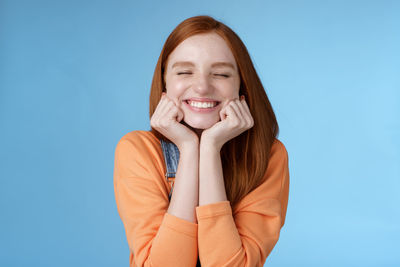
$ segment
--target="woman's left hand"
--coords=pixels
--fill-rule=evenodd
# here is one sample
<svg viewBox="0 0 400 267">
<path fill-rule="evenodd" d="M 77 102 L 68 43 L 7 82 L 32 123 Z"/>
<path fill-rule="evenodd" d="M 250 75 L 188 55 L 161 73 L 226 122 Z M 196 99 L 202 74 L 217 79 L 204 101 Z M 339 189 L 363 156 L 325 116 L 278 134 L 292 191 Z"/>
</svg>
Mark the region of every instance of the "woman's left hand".
<svg viewBox="0 0 400 267">
<path fill-rule="evenodd" d="M 220 114 L 221 121 L 218 122 L 211 127 L 203 131 L 201 137 L 201 143 L 205 143 L 214 147 L 220 150 L 225 143 L 231 139 L 239 135 L 243 132 L 253 127 L 254 121 L 246 102 L 242 95 L 241 100 L 237 99 L 230 100 L 230 101 L 226 106 L 221 109 Z"/>
</svg>

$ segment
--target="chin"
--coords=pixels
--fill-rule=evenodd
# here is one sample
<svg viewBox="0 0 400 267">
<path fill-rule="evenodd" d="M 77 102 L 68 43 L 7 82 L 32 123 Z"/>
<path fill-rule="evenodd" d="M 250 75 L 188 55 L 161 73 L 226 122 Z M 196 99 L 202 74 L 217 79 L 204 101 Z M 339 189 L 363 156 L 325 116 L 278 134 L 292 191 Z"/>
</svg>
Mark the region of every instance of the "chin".
<svg viewBox="0 0 400 267">
<path fill-rule="evenodd" d="M 199 129 L 207 129 L 211 127 L 216 123 L 219 121 L 217 120 L 200 120 L 184 119 L 185 123 L 194 128 Z"/>
</svg>

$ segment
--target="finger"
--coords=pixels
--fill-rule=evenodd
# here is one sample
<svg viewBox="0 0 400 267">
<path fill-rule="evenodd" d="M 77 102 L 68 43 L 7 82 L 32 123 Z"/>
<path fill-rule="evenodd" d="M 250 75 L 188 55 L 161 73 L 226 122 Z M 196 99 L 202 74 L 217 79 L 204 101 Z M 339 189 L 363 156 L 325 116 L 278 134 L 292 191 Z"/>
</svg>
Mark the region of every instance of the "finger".
<svg viewBox="0 0 400 267">
<path fill-rule="evenodd" d="M 179 112 L 179 108 L 174 105 L 174 107 L 173 105 L 167 113 L 166 116 L 168 118 L 174 119 L 172 120 L 177 121 L 179 116 L 178 114 Z"/>
<path fill-rule="evenodd" d="M 250 114 L 247 110 L 244 105 L 245 104 L 245 100 L 243 98 L 242 100 L 238 102 L 238 107 L 240 110 L 244 120 L 245 120 L 246 124 L 249 125 L 251 124 L 251 120 L 250 116 L 251 116 Z"/>
<path fill-rule="evenodd" d="M 247 128 L 248 123 L 244 114 L 242 114 L 242 112 L 240 108 L 241 104 L 240 104 L 239 100 L 235 100 L 231 105 L 231 106 L 234 110 L 237 116 L 237 123 L 236 127 L 239 128 Z"/>
<path fill-rule="evenodd" d="M 163 115 L 164 110 L 165 112 L 165 107 L 168 102 L 168 97 L 167 97 L 165 92 L 162 92 L 162 94 L 158 104 L 151 118 L 151 123 L 153 126 L 151 127 L 155 127 L 159 129 L 161 125 L 161 120 L 164 116 Z"/>
<path fill-rule="evenodd" d="M 229 118 L 233 121 L 237 123 L 240 123 L 240 120 L 238 115 L 233 107 L 232 103 L 230 103 L 226 108 L 226 113 L 228 118 Z"/>
<path fill-rule="evenodd" d="M 229 114 L 228 113 L 228 108 L 233 100 L 229 100 L 225 106 L 221 109 L 220 114 L 221 120 L 223 120 L 227 118 L 227 116 L 231 115 Z"/>
<path fill-rule="evenodd" d="M 167 97 L 166 98 L 163 103 L 161 107 L 160 108 L 160 116 L 162 116 L 169 112 L 170 109 L 175 105 L 174 102 Z"/>
<path fill-rule="evenodd" d="M 245 115 L 242 112 L 241 108 L 238 106 L 241 106 L 240 102 L 237 98 L 236 100 L 232 102 L 232 106 L 234 109 L 239 118 L 241 118 Z"/>
<path fill-rule="evenodd" d="M 163 92 L 160 99 L 160 102 L 163 101 L 168 98 L 165 92 Z"/>
<path fill-rule="evenodd" d="M 221 109 L 219 113 L 221 121 L 222 120 L 224 120 L 226 118 L 227 114 L 226 113 L 226 109 L 227 105 L 225 106 Z"/>
<path fill-rule="evenodd" d="M 180 100 L 176 98 L 174 98 L 173 101 L 175 105 L 179 108 L 180 108 L 181 104 Z"/>
<path fill-rule="evenodd" d="M 254 124 L 254 119 L 247 104 L 247 103 L 243 97 L 242 103 L 242 107 L 246 110 L 246 115 L 249 120 L 249 125 L 252 127 Z"/>
<path fill-rule="evenodd" d="M 177 121 L 180 122 L 181 122 L 184 116 L 183 112 L 179 107 L 178 109 L 178 114 Z"/>
<path fill-rule="evenodd" d="M 244 98 L 240 101 L 244 104 L 243 105 L 250 115 L 251 115 L 250 109 L 249 108 L 245 99 Z"/>
<path fill-rule="evenodd" d="M 166 97 L 165 93 L 162 93 L 162 95 L 156 107 L 154 114 L 159 114 L 160 112 L 163 108 L 165 104 Z"/>
</svg>

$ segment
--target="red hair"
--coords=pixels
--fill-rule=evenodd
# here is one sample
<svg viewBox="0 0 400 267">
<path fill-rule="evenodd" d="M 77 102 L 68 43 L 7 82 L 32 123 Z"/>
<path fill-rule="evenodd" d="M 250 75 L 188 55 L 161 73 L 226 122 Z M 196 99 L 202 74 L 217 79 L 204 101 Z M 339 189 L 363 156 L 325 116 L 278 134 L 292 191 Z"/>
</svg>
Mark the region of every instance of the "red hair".
<svg viewBox="0 0 400 267">
<path fill-rule="evenodd" d="M 270 151 L 273 143 L 279 132 L 278 124 L 272 107 L 261 82 L 254 67 L 249 54 L 245 46 L 236 33 L 223 23 L 209 16 L 196 16 L 187 19 L 182 22 L 171 32 L 164 45 L 158 60 L 155 70 L 152 82 L 150 96 L 150 119 L 153 114 L 161 98 L 162 93 L 165 89 L 164 73 L 169 55 L 182 41 L 193 35 L 212 32 L 216 33 L 224 39 L 230 48 L 235 59 L 238 67 L 241 83 L 240 84 L 239 95 L 244 95 L 254 121 L 254 126 L 241 134 L 225 143 L 221 149 L 221 156 L 226 194 L 228 199 L 233 207 L 246 195 L 256 188 L 264 181 L 266 170 L 268 166 Z M 150 130 L 160 139 L 169 140 L 164 136 L 153 128 Z"/>
</svg>

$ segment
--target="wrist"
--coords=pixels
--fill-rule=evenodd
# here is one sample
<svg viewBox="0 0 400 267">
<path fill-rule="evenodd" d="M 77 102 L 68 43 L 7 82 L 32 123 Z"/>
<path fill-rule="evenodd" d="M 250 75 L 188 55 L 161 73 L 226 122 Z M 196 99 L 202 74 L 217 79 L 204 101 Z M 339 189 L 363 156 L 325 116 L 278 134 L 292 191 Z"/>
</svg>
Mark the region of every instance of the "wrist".
<svg viewBox="0 0 400 267">
<path fill-rule="evenodd" d="M 204 140 L 202 139 L 200 143 L 200 151 L 213 152 L 217 152 L 219 153 L 221 149 L 221 146 L 214 142 L 210 140 Z"/>
<path fill-rule="evenodd" d="M 198 150 L 199 148 L 199 142 L 196 140 L 192 140 L 194 141 L 190 141 L 184 142 L 178 146 L 178 148 L 181 154 L 184 151 L 189 151 Z"/>
</svg>

